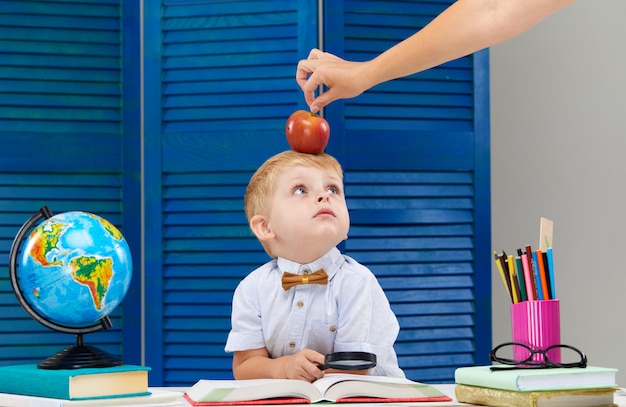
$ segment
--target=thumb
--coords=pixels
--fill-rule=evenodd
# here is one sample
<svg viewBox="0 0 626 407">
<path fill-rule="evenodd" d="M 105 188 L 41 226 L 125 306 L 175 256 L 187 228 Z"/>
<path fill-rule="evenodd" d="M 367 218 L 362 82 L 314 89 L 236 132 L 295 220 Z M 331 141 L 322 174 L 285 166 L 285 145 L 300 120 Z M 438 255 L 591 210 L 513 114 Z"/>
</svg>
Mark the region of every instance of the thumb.
<svg viewBox="0 0 626 407">
<path fill-rule="evenodd" d="M 310 109 L 312 113 L 316 113 L 324 107 L 331 103 L 339 98 L 335 96 L 336 92 L 332 87 L 325 92 L 321 93 L 318 97 L 314 99 L 310 105 Z"/>
</svg>

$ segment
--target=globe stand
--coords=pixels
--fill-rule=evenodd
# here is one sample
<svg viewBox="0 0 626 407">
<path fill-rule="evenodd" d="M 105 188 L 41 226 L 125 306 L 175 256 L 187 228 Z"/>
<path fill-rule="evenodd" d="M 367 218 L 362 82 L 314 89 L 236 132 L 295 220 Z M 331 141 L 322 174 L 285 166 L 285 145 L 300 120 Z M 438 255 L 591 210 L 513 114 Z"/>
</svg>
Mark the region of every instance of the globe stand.
<svg viewBox="0 0 626 407">
<path fill-rule="evenodd" d="M 68 347 L 61 351 L 38 363 L 38 367 L 44 369 L 67 369 L 94 368 L 118 366 L 123 365 L 123 360 L 112 355 L 111 354 L 96 347 L 84 345 L 83 334 L 76 334 L 76 345 Z"/>
<path fill-rule="evenodd" d="M 76 344 L 61 351 L 40 362 L 37 367 L 44 369 L 69 369 L 92 368 L 110 367 L 124 365 L 123 360 L 95 347 L 84 345 L 83 334 L 109 329 L 112 325 L 108 316 L 104 316 L 97 322 L 90 326 L 82 327 L 70 327 L 51 322 L 38 313 L 28 302 L 22 293 L 17 274 L 17 258 L 20 244 L 28 232 L 42 219 L 48 219 L 53 216 L 51 210 L 45 205 L 27 221 L 23 224 L 14 240 L 10 251 L 9 268 L 9 273 L 13 290 L 20 304 L 32 318 L 48 328 L 61 332 L 76 335 Z"/>
</svg>

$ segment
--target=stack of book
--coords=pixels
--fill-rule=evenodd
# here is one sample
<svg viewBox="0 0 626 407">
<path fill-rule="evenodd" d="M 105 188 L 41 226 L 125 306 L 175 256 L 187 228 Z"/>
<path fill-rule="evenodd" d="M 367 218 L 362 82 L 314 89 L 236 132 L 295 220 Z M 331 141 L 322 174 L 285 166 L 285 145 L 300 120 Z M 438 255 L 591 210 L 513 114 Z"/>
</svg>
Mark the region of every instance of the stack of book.
<svg viewBox="0 0 626 407">
<path fill-rule="evenodd" d="M 161 390 L 149 392 L 148 379 L 149 366 L 126 365 L 102 368 L 62 369 L 40 369 L 34 364 L 26 364 L 0 367 L 0 406 L 75 407 L 104 406 L 142 406 L 167 407 L 182 406 L 181 393 Z"/>
<path fill-rule="evenodd" d="M 497 407 L 617 407 L 614 403 L 614 394 L 617 388 L 616 379 L 617 369 L 611 368 L 587 366 L 586 368 L 556 368 L 534 369 L 490 370 L 491 366 L 459 367 L 455 372 L 455 394 L 458 401 L 473 404 Z"/>
</svg>

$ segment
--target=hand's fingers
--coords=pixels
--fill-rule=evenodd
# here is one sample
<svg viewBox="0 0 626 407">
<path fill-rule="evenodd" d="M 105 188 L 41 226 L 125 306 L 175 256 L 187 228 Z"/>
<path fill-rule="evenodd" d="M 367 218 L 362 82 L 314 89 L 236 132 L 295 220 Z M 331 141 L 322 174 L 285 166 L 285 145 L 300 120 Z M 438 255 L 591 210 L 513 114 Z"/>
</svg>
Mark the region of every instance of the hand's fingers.
<svg viewBox="0 0 626 407">
<path fill-rule="evenodd" d="M 307 60 L 300 60 L 297 66 L 296 75 L 296 81 L 300 87 L 300 88 L 304 89 L 309 76 L 311 74 L 314 72 L 315 67 L 311 66 L 312 65 L 311 61 Z"/>
<path fill-rule="evenodd" d="M 307 59 L 316 59 L 328 53 L 326 53 L 316 48 L 312 48 L 309 54 Z"/>
<path fill-rule="evenodd" d="M 315 49 L 312 49 L 307 59 L 299 61 L 296 70 L 296 80 L 302 89 L 306 84 L 308 79 L 315 74 L 316 70 L 321 66 L 338 61 L 343 61 L 342 59 L 332 54 Z M 322 84 L 319 81 L 316 86 Z M 310 90 L 311 85 L 308 85 Z"/>
<path fill-rule="evenodd" d="M 314 72 L 318 65 L 317 61 L 320 57 L 324 56 L 325 53 L 318 49 L 314 48 L 310 52 L 307 59 L 299 61 L 297 66 L 296 75 L 296 81 L 302 89 L 306 83 L 308 76 Z"/>
<path fill-rule="evenodd" d="M 299 61 L 296 73 L 296 81 L 302 90 L 306 103 L 309 105 L 311 112 L 316 113 L 323 107 L 335 100 L 339 98 L 333 90 L 334 83 L 328 79 L 325 73 L 328 69 L 317 69 L 321 67 L 326 67 L 336 62 L 344 62 L 341 58 L 329 53 L 321 51 L 318 49 L 312 49 L 307 59 Z M 328 89 L 326 92 L 320 92 L 320 94 L 316 99 L 315 92 L 324 84 Z"/>
<path fill-rule="evenodd" d="M 326 92 L 320 93 L 320 95 L 309 103 L 310 110 L 312 113 L 316 113 L 324 107 L 336 100 L 340 98 L 336 96 L 336 89 L 330 87 Z"/>
<path fill-rule="evenodd" d="M 318 352 L 314 350 L 306 348 L 306 349 L 301 350 L 300 353 L 304 356 L 306 360 L 314 364 L 323 364 L 325 359 L 325 356 Z"/>
<path fill-rule="evenodd" d="M 303 380 L 309 382 L 313 382 L 318 379 L 322 377 L 323 377 L 323 375 L 318 377 L 307 373 L 303 373 L 297 377 L 293 377 L 296 379 Z"/>
<path fill-rule="evenodd" d="M 296 80 L 297 82 L 303 90 L 308 87 L 309 88 L 314 85 L 307 84 L 312 77 L 317 77 L 318 69 L 320 66 L 327 65 L 329 61 L 326 59 L 308 59 L 299 61 L 296 72 Z M 320 83 L 315 84 L 319 85 Z"/>
<path fill-rule="evenodd" d="M 311 61 L 301 61 L 298 65 L 298 69 L 296 75 L 296 80 L 301 89 L 302 89 L 304 98 L 309 107 L 315 98 L 315 93 L 319 85 L 316 83 L 317 77 L 314 72 L 315 67 L 311 68 Z"/>
<path fill-rule="evenodd" d="M 319 88 L 320 85 L 324 84 L 322 80 L 319 80 L 320 76 L 313 73 L 304 84 L 302 87 L 303 94 L 306 102 L 310 107 L 315 98 L 315 93 Z"/>
<path fill-rule="evenodd" d="M 311 377 L 311 381 L 314 381 L 324 376 L 324 371 L 321 370 L 315 365 L 312 370 L 308 370 L 307 372 L 310 376 Z"/>
<path fill-rule="evenodd" d="M 324 363 L 324 356 L 318 352 L 310 349 L 304 349 L 295 354 L 287 357 L 286 356 L 285 374 L 287 378 L 299 379 L 311 382 L 318 378 L 323 377 L 324 373 L 318 367 L 318 365 Z"/>
<path fill-rule="evenodd" d="M 312 381 L 316 380 L 324 376 L 324 371 L 319 369 L 319 362 L 312 361 L 310 360 L 311 363 L 308 363 L 302 366 L 303 370 L 302 375 L 308 379 L 306 380 Z"/>
</svg>

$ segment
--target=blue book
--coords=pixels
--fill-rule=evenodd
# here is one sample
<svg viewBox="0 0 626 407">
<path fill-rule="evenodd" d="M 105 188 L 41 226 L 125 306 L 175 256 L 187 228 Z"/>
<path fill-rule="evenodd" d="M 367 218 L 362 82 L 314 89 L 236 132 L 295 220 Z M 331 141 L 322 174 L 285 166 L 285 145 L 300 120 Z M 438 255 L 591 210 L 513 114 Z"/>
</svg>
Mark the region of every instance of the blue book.
<svg viewBox="0 0 626 407">
<path fill-rule="evenodd" d="M 35 364 L 27 364 L 0 367 L 0 393 L 5 393 L 70 400 L 148 395 L 148 377 L 149 367 L 133 365 L 126 365 L 102 368 L 64 369 L 55 370 L 49 369 L 41 369 Z"/>
</svg>

